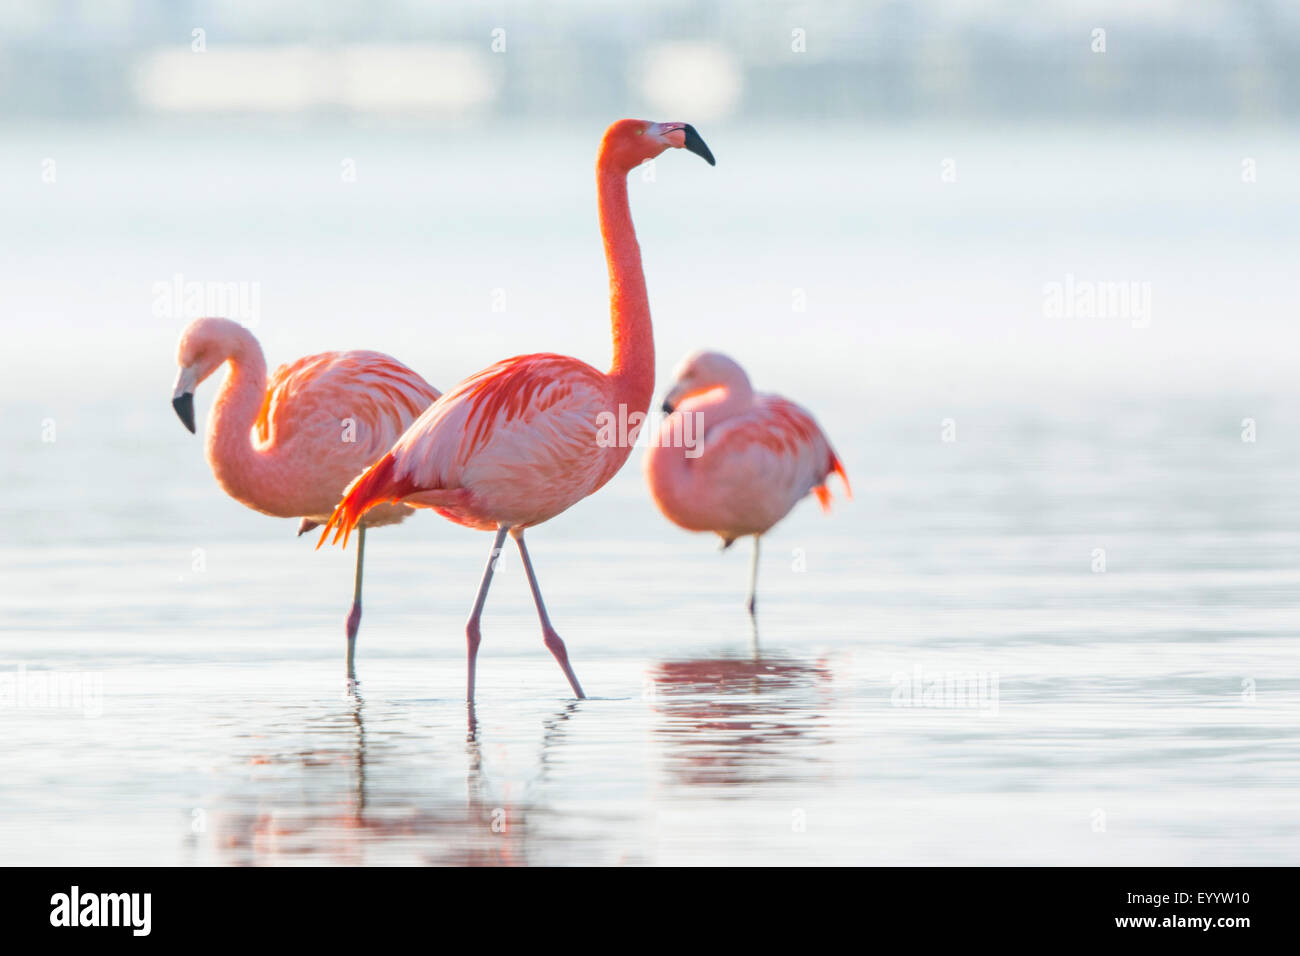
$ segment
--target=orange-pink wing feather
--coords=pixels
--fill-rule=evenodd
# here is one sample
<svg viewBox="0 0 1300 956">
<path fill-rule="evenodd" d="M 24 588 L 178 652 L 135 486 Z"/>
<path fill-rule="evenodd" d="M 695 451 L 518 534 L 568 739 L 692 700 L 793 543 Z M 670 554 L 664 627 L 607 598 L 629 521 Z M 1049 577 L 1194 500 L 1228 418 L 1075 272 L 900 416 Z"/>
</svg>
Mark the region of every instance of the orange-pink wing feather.
<svg viewBox="0 0 1300 956">
<path fill-rule="evenodd" d="M 812 415 L 800 406 L 778 395 L 755 395 L 755 405 L 751 411 L 723 422 L 706 437 L 706 449 L 719 460 L 739 460 L 756 454 L 756 466 L 776 469 L 763 477 L 765 482 L 779 485 L 797 500 L 823 484 L 830 473 L 843 471 L 828 439 Z"/>
<path fill-rule="evenodd" d="M 338 445 L 340 453 L 367 463 L 387 449 L 414 419 L 439 397 L 439 392 L 406 365 L 384 353 L 362 350 L 313 354 L 278 367 L 271 376 L 262 408 L 253 428 L 254 443 L 285 448 L 305 439 L 326 449 Z"/>
<path fill-rule="evenodd" d="M 380 503 L 397 501 L 434 508 L 448 518 L 476 528 L 533 524 L 560 512 L 604 484 L 626 457 L 627 449 L 597 448 L 597 417 L 609 407 L 607 378 L 591 366 L 566 356 L 542 353 L 505 359 L 461 382 L 425 411 L 387 453 L 353 482 L 327 525 L 320 541 L 332 530 L 346 545 L 347 535 L 368 509 Z"/>
<path fill-rule="evenodd" d="M 755 395 L 753 407 L 706 430 L 699 457 L 692 459 L 677 449 L 655 449 L 655 454 L 684 455 L 664 479 L 678 484 L 667 497 L 660 496 L 660 505 L 675 522 L 695 530 L 713 530 L 727 538 L 763 532 L 783 518 L 804 496 L 814 492 L 824 509 L 829 509 L 830 493 L 825 480 L 833 472 L 841 475 L 848 491 L 848 478 L 831 444 L 811 414 L 794 403 L 775 395 Z"/>
</svg>

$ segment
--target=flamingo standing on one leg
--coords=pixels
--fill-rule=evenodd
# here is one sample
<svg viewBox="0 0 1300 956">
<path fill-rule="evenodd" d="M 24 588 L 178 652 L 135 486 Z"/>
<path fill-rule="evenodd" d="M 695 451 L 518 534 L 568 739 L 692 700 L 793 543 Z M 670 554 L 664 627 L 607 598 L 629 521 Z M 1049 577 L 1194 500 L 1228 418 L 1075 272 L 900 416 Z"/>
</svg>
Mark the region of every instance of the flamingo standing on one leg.
<svg viewBox="0 0 1300 956">
<path fill-rule="evenodd" d="M 318 548 L 332 529 L 346 547 L 348 533 L 370 509 L 388 501 L 430 507 L 450 520 L 479 530 L 495 530 L 495 539 L 467 624 L 467 699 L 473 701 L 481 616 L 497 557 L 507 532 L 515 538 L 536 606 L 545 644 L 557 660 L 577 698 L 585 697 L 561 639 L 551 625 L 524 540 L 524 530 L 554 517 L 603 486 L 623 466 L 636 436 L 635 426 L 624 443 L 601 441 L 603 420 L 636 421 L 647 411 L 654 389 L 654 348 L 647 292 L 628 201 L 627 175 L 633 168 L 672 147 L 688 149 L 714 165 L 712 154 L 692 126 L 681 123 L 656 123 L 627 119 L 612 123 L 603 137 L 596 165 L 601 229 L 609 273 L 614 362 L 607 374 L 571 357 L 542 353 L 503 360 L 461 382 L 425 411 L 389 451 L 354 481 L 327 524 Z"/>
<path fill-rule="evenodd" d="M 216 395 L 207 427 L 206 454 L 218 483 L 232 498 L 257 511 L 277 517 L 301 517 L 299 535 L 327 520 L 340 494 L 357 472 L 390 445 L 414 419 L 438 397 L 440 393 L 415 372 L 389 355 L 371 351 L 328 352 L 307 356 L 277 369 L 268 383 L 266 362 L 256 338 L 240 324 L 224 318 L 199 318 L 182 331 L 178 346 L 178 372 L 172 404 L 185 427 L 195 433 L 193 390 L 225 363 L 231 369 Z M 370 512 L 360 532 L 354 583 L 354 600 L 346 623 L 348 679 L 355 680 L 354 650 L 360 620 L 365 527 L 396 523 L 412 512 L 410 508 L 393 505 Z"/>
<path fill-rule="evenodd" d="M 780 396 L 755 393 L 743 368 L 731 358 L 716 352 L 700 351 L 685 358 L 674 375 L 675 381 L 662 406 L 667 415 L 643 462 L 654 501 L 665 517 L 689 531 L 711 531 L 722 537 L 724 550 L 740 536 L 754 535 L 748 606 L 752 618 L 755 614 L 759 538 L 791 511 L 809 492 L 815 493 L 823 508 L 828 511 L 831 497 L 825 481 L 832 472 L 838 473 L 851 497 L 847 476 L 827 438 L 809 412 Z M 689 424 L 683 416 L 694 416 Z"/>
</svg>

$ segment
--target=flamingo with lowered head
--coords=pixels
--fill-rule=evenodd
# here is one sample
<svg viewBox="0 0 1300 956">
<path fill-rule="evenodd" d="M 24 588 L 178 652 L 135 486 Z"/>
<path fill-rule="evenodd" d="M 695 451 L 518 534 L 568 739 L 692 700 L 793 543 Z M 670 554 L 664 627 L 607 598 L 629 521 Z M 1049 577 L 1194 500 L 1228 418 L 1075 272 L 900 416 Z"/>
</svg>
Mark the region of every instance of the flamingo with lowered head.
<svg viewBox="0 0 1300 956">
<path fill-rule="evenodd" d="M 679 366 L 661 409 L 667 414 L 644 459 L 644 470 L 656 505 L 668 519 L 686 530 L 716 532 L 726 549 L 740 536 L 754 536 L 748 605 L 751 616 L 755 615 L 759 539 L 812 491 L 827 512 L 831 498 L 825 479 L 837 472 L 851 498 L 847 476 L 828 439 L 809 412 L 780 396 L 755 393 L 743 368 L 728 356 L 710 350 L 690 354 Z M 695 415 L 692 433 L 682 418 Z M 682 438 L 690 433 L 696 438 L 689 446 Z"/>
<path fill-rule="evenodd" d="M 439 396 L 439 392 L 404 364 L 383 353 L 357 350 L 314 354 L 278 368 L 268 382 L 265 358 L 257 339 L 242 325 L 225 318 L 199 318 L 185 328 L 178 343 L 178 373 L 172 403 L 184 426 L 195 433 L 194 389 L 224 364 L 230 370 L 216 394 L 207 426 L 206 454 L 218 483 L 231 497 L 252 509 L 276 517 L 300 517 L 299 535 L 327 520 L 342 491 L 353 477 L 397 438 L 413 420 Z M 413 509 L 390 504 L 370 512 L 360 530 L 354 581 L 354 600 L 346 622 L 348 680 L 355 680 L 354 653 L 360 619 L 365 528 L 402 521 Z"/>
<path fill-rule="evenodd" d="M 600 441 L 603 416 L 618 415 L 620 421 L 639 422 L 648 408 L 654 389 L 654 347 L 647 291 L 628 201 L 627 176 L 632 169 L 670 148 L 684 148 L 715 164 L 710 151 L 691 125 L 624 119 L 611 124 L 602 138 L 596 165 L 600 224 L 609 273 L 613 360 L 608 374 L 574 358 L 547 353 L 518 356 L 497 363 L 457 384 L 424 412 L 388 452 L 353 482 L 323 531 L 319 547 L 331 531 L 346 546 L 348 533 L 373 507 L 395 502 L 431 508 L 456 523 L 496 534 L 467 624 L 467 699 L 474 700 L 476 659 L 481 639 L 480 619 L 500 549 L 508 532 L 517 544 L 542 628 L 544 644 L 556 658 L 577 698 L 585 696 L 568 658 L 567 649 L 550 622 L 524 540 L 524 530 L 554 517 L 602 487 L 624 464 L 638 431 L 631 427 L 624 442 Z"/>
</svg>

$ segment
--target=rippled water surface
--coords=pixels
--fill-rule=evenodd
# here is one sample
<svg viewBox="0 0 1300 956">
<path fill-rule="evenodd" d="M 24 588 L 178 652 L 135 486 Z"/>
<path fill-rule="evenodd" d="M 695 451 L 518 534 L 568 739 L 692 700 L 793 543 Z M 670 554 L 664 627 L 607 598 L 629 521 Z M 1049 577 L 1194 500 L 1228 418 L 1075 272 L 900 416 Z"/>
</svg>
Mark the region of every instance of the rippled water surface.
<svg viewBox="0 0 1300 956">
<path fill-rule="evenodd" d="M 502 355 L 548 347 L 601 362 L 608 350 L 590 173 L 592 130 L 548 131 L 525 164 L 484 133 L 431 141 L 406 133 L 305 130 L 301 136 L 59 128 L 6 134 L 5 365 L 0 423 L 0 736 L 0 862 L 105 864 L 1294 863 L 1300 850 L 1300 492 L 1300 416 L 1291 333 L 1299 185 L 1275 180 L 1241 195 L 1237 136 L 917 130 L 825 131 L 813 156 L 806 136 L 704 129 L 720 166 L 672 155 L 632 189 L 659 330 L 660 381 L 685 349 L 708 344 L 736 353 L 758 383 L 810 406 L 841 450 L 856 492 L 826 516 L 805 502 L 765 540 L 757 641 L 743 609 L 748 543 L 724 552 L 663 522 L 642 487 L 639 456 L 599 495 L 529 535 L 543 589 L 590 699 L 576 702 L 543 646 L 516 555 L 505 554 L 485 613 L 477 708 L 464 704 L 463 624 L 490 540 L 426 514 L 370 536 L 356 693 L 343 687 L 343 619 L 350 597 L 352 552 L 323 549 L 224 497 L 169 405 L 178 318 L 154 313 L 153 284 L 176 275 L 262 283 L 257 331 L 272 363 L 325 347 L 374 347 L 398 354 L 442 388 Z M 1067 274 L 1152 282 L 1152 324 L 1045 320 L 1041 288 Z M 1296 141 L 1240 134 L 1277 169 L 1300 168 Z M 49 153 L 60 157 L 57 187 L 22 172 Z M 945 193 L 937 163 L 955 153 L 961 176 Z M 351 192 L 334 181 L 346 155 L 361 172 Z M 38 695 L 58 680 L 70 696 L 54 707 Z"/>
</svg>

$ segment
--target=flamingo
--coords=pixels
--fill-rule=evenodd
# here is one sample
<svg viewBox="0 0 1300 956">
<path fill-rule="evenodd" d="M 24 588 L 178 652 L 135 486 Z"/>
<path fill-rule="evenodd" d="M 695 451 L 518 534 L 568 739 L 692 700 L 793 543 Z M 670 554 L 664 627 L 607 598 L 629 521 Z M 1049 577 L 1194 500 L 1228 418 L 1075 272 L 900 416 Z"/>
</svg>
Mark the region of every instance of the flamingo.
<svg viewBox="0 0 1300 956">
<path fill-rule="evenodd" d="M 544 644 L 557 660 L 575 696 L 586 697 L 568 659 L 566 646 L 551 624 L 524 539 L 524 530 L 553 518 L 603 486 L 626 462 L 638 428 L 628 428 L 625 441 L 601 441 L 601 422 L 611 415 L 638 427 L 652 398 L 654 386 L 654 347 L 646 284 L 628 202 L 627 175 L 633 168 L 671 148 L 685 148 L 714 165 L 712 154 L 692 125 L 625 119 L 612 123 L 602 138 L 596 165 L 600 225 L 609 273 L 613 360 L 607 374 L 575 358 L 548 353 L 530 354 L 502 360 L 457 384 L 424 412 L 387 453 L 354 480 L 327 523 L 317 547 L 332 533 L 345 547 L 351 530 L 375 506 L 396 502 L 431 508 L 455 523 L 496 533 L 467 623 L 467 700 L 474 700 L 477 652 L 481 641 L 480 619 L 498 556 L 508 533 L 513 537 L 522 560 L 542 630 Z"/>
<path fill-rule="evenodd" d="M 178 374 L 171 404 L 186 428 L 195 433 L 194 389 L 225 363 L 231 367 L 214 400 L 207 428 L 206 455 L 217 482 L 227 494 L 249 508 L 276 517 L 300 517 L 299 536 L 327 520 L 340 494 L 354 476 L 397 438 L 413 420 L 439 396 L 439 392 L 406 365 L 383 353 L 357 350 L 314 354 L 277 368 L 268 383 L 264 353 L 252 332 L 228 318 L 198 318 L 184 329 L 178 342 Z M 346 665 L 348 681 L 355 681 L 355 643 L 360 621 L 365 527 L 398 523 L 413 511 L 408 507 L 391 505 L 373 510 L 359 530 L 353 601 L 346 623 Z"/>
<path fill-rule="evenodd" d="M 850 498 L 849 480 L 830 442 L 809 412 L 781 396 L 755 393 L 743 368 L 730 357 L 715 351 L 700 351 L 685 357 L 674 374 L 674 383 L 661 405 L 666 416 L 644 459 L 644 470 L 656 506 L 671 521 L 687 530 L 713 532 L 721 537 L 724 551 L 740 536 L 754 536 L 747 609 L 755 619 L 759 539 L 811 492 L 815 494 L 824 510 L 829 511 L 831 495 L 825 481 L 832 472 L 839 475 Z M 686 436 L 694 436 L 689 448 Z"/>
</svg>

